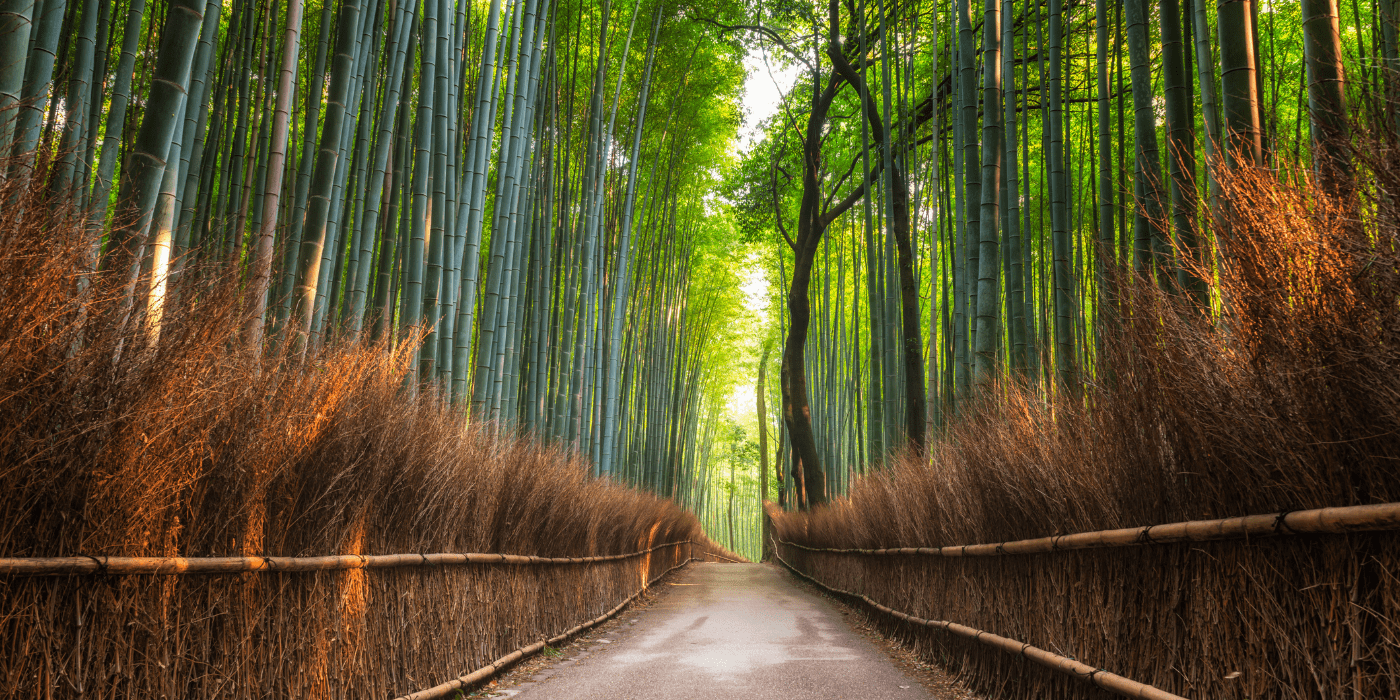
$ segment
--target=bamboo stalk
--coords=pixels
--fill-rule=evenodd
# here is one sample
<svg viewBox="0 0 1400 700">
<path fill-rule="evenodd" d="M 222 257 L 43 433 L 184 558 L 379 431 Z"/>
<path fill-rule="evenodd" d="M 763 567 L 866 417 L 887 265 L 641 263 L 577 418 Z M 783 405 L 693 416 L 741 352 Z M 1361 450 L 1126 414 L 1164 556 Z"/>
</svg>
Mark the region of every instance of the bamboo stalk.
<svg viewBox="0 0 1400 700">
<path fill-rule="evenodd" d="M 664 576 L 698 559 L 691 557 L 651 579 L 641 588 L 618 605 L 600 616 L 572 628 L 554 637 L 518 649 L 494 661 L 490 664 L 460 677 L 433 687 L 396 698 L 396 700 L 425 700 L 444 697 L 489 678 L 504 668 L 551 645 L 559 643 L 576 634 L 600 624 L 614 616 Z"/>
<path fill-rule="evenodd" d="M 1244 516 L 1225 519 L 1181 522 L 1149 526 L 1079 533 L 997 543 L 936 547 L 864 549 L 815 548 L 782 540 L 778 542 L 808 551 L 882 556 L 895 555 L 930 555 L 944 557 L 996 556 L 1184 542 L 1198 542 L 1280 535 L 1325 534 L 1342 534 L 1351 532 L 1400 530 L 1400 502 L 1364 506 L 1338 507 Z"/>
<path fill-rule="evenodd" d="M 1033 646 L 1026 643 L 949 621 L 929 620 L 915 617 L 884 606 L 861 594 L 831 587 L 797 569 L 775 552 L 775 557 L 792 572 L 828 591 L 859 599 L 879 611 L 911 623 L 944 630 L 1031 660 L 1049 668 L 1095 684 L 1104 689 L 1122 696 L 1150 700 L 1187 700 L 1182 697 L 1130 679 Z"/>
<path fill-rule="evenodd" d="M 364 555 L 334 555 L 310 557 L 208 557 L 196 558 L 174 557 L 123 557 L 87 556 L 40 558 L 0 558 L 0 574 L 19 575 L 105 574 L 116 575 L 149 574 L 208 574 L 258 572 L 297 572 L 444 565 L 485 564 L 532 565 L 588 564 L 635 558 L 663 548 L 696 543 L 688 539 L 659 545 L 633 553 L 587 557 L 546 557 L 490 553 L 455 553 Z"/>
</svg>

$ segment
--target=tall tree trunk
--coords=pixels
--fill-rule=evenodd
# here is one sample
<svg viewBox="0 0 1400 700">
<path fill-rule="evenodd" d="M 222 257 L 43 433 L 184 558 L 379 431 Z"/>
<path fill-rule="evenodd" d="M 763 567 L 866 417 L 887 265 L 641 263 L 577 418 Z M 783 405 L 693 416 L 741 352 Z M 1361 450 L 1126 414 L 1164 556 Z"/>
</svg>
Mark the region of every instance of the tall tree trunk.
<svg viewBox="0 0 1400 700">
<path fill-rule="evenodd" d="M 760 475 L 760 508 L 768 501 L 769 469 L 768 440 L 768 423 L 766 406 L 767 396 L 766 374 L 772 347 L 771 342 L 765 342 L 759 364 L 756 391 L 756 401 L 759 437 Z M 761 561 L 768 561 L 772 557 L 771 524 L 765 514 L 761 519 Z"/>
<path fill-rule="evenodd" d="M 0 5 L 0 155 L 10 155 L 14 143 L 16 118 L 23 87 L 26 63 L 29 51 L 29 41 L 33 25 L 34 0 L 5 0 Z"/>
<path fill-rule="evenodd" d="M 1126 0 L 1126 16 L 1134 113 L 1135 173 L 1135 190 L 1142 190 L 1135 207 L 1134 228 L 1135 253 L 1134 268 L 1139 275 L 1147 276 L 1162 272 L 1158 264 L 1166 248 L 1163 227 L 1164 211 L 1162 193 L 1161 169 L 1156 130 L 1155 116 L 1147 0 Z"/>
<path fill-rule="evenodd" d="M 1101 363 L 1105 358 L 1104 343 L 1109 317 L 1113 311 L 1111 301 L 1113 297 L 1112 281 L 1117 276 L 1110 272 L 1115 250 L 1114 193 L 1112 150 L 1112 134 L 1110 119 L 1109 61 L 1108 54 L 1109 32 L 1108 0 L 1095 0 L 1096 43 L 1097 121 L 1098 174 L 1096 194 L 1098 198 L 1098 249 L 1097 262 L 1099 293 L 1096 314 L 1099 320 L 1098 331 L 1095 335 L 1097 355 Z"/>
<path fill-rule="evenodd" d="M 962 199 L 959 205 L 963 212 L 963 257 L 967 263 L 962 282 L 965 316 L 977 314 L 976 279 L 979 275 L 981 191 L 979 145 L 977 124 L 978 102 L 976 75 L 975 33 L 972 18 L 971 0 L 956 0 L 959 36 L 958 55 L 958 94 L 960 103 L 962 140 L 958 147 L 961 151 Z M 957 381 L 957 394 L 964 397 L 971 389 L 974 358 L 967 357 L 975 347 L 975 321 L 969 321 L 964 341 L 969 347 L 964 352 L 961 377 Z"/>
<path fill-rule="evenodd" d="M 1314 167 L 1318 181 L 1329 194 L 1345 201 L 1351 198 L 1354 188 L 1339 28 L 1339 21 L 1336 0 L 1302 0 L 1301 7 L 1304 37 L 1304 51 L 1308 77 L 1308 101 L 1315 152 Z"/>
<path fill-rule="evenodd" d="M 68 89 L 64 107 L 65 116 L 55 165 L 51 181 L 52 190 L 61 197 L 81 201 L 77 194 L 80 189 L 74 181 L 79 159 L 85 151 L 83 145 L 89 98 L 93 82 L 92 73 L 97 30 L 98 0 L 85 0 L 81 10 L 81 27 L 76 38 L 72 60 L 68 68 Z"/>
<path fill-rule="evenodd" d="M 307 216 L 300 242 L 296 280 L 290 319 L 285 330 L 296 354 L 304 355 L 312 330 L 312 320 L 320 278 L 321 260 L 327 237 L 327 224 L 332 204 L 331 200 L 340 153 L 347 105 L 359 38 L 357 30 L 360 7 L 358 0 L 343 0 L 338 19 L 339 28 L 326 103 L 325 115 L 309 190 Z"/>
<path fill-rule="evenodd" d="M 1182 25 L 1183 15 L 1178 0 L 1160 0 L 1159 7 L 1164 71 L 1167 142 L 1173 226 L 1177 247 L 1184 257 L 1176 265 L 1176 282 L 1180 293 L 1185 294 L 1202 310 L 1207 308 L 1208 300 L 1206 287 L 1198 272 L 1203 261 L 1198 245 L 1195 218 L 1198 203 L 1195 177 L 1196 171 L 1194 123 L 1191 77 L 1187 69 L 1188 57 Z M 1171 251 L 1169 247 L 1158 255 L 1168 258 Z M 1159 274 L 1165 274 L 1167 270 L 1159 270 Z"/>
<path fill-rule="evenodd" d="M 620 356 L 625 309 L 629 298 L 631 274 L 629 268 L 632 246 L 631 238 L 634 214 L 637 175 L 657 38 L 661 24 L 662 14 L 659 9 L 655 13 L 638 100 L 638 113 L 635 121 L 625 198 L 623 205 L 619 258 L 615 275 L 609 356 L 605 383 L 604 420 L 599 470 L 600 474 L 611 474 L 613 469 L 618 409 Z"/>
<path fill-rule="evenodd" d="M 168 12 L 141 126 L 123 172 L 117 205 L 118 224 L 112 229 L 101 267 L 120 276 L 128 301 L 133 291 L 142 251 L 157 197 L 160 191 L 168 156 L 177 125 L 183 116 L 183 107 L 189 83 L 192 60 L 197 47 L 205 6 L 204 0 L 173 0 Z"/>
<path fill-rule="evenodd" d="M 1074 292 L 1070 259 L 1069 182 L 1065 161 L 1064 128 L 1062 92 L 1063 31 L 1062 0 L 1050 0 L 1049 15 L 1049 125 L 1048 132 L 1050 208 L 1053 267 L 1051 273 L 1053 288 L 1055 370 L 1063 389 L 1077 394 L 1077 363 L 1075 359 L 1072 323 L 1077 302 Z M 1128 0 L 1135 3 L 1143 0 Z"/>
<path fill-rule="evenodd" d="M 1205 170 L 1208 186 L 1210 224 L 1212 235 L 1218 230 L 1220 217 L 1219 203 L 1220 187 L 1218 172 L 1220 161 L 1218 151 L 1222 145 L 1220 119 L 1216 94 L 1215 59 L 1211 44 L 1210 27 L 1206 10 L 1207 0 L 1190 0 L 1193 20 L 1192 25 L 1195 43 L 1196 63 L 1200 93 L 1200 103 L 1206 137 L 1203 143 L 1203 151 L 1206 165 Z"/>
<path fill-rule="evenodd" d="M 1254 167 L 1262 164 L 1261 130 L 1257 105 L 1256 58 L 1251 28 L 1251 0 L 1220 0 L 1217 6 L 1218 16 L 1217 30 L 1220 49 L 1225 136 L 1226 162 L 1232 167 Z"/>
<path fill-rule="evenodd" d="M 983 20 L 983 112 L 979 260 L 977 283 L 977 309 L 975 343 L 974 385 L 980 388 L 989 387 L 996 378 L 996 364 L 1000 335 L 997 322 L 1000 305 L 998 282 L 999 257 L 998 233 L 1001 174 L 1002 139 L 1001 42 L 1000 0 L 986 0 Z"/>
<path fill-rule="evenodd" d="M 249 351 L 258 355 L 261 350 L 273 256 L 289 130 L 290 112 L 298 63 L 298 43 L 302 18 L 302 0 L 289 0 L 283 42 L 283 52 L 277 88 L 276 105 L 274 109 L 269 157 L 263 191 L 261 222 L 253 261 L 249 292 L 252 307 L 244 329 L 244 335 Z"/>
<path fill-rule="evenodd" d="M 38 7 L 38 16 L 34 18 L 30 33 L 28 58 L 25 62 L 18 114 L 12 117 L 15 121 L 13 153 L 4 155 L 28 156 L 37 148 L 46 104 L 52 87 L 53 70 L 64 24 L 66 0 L 44 0 Z M 12 171 L 11 175 L 28 174 L 30 159 L 25 158 L 15 164 L 16 171 Z"/>
</svg>

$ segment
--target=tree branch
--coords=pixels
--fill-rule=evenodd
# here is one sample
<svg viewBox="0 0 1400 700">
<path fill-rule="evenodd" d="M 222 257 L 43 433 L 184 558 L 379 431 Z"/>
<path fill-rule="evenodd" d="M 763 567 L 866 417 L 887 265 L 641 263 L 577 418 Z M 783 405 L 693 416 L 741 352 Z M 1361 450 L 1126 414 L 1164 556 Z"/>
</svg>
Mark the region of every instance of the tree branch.
<svg viewBox="0 0 1400 700">
<path fill-rule="evenodd" d="M 727 25 L 710 18 L 696 16 L 696 20 L 710 24 L 724 31 L 748 31 L 758 33 L 768 38 L 786 51 L 796 60 L 804 64 L 811 70 L 815 70 L 810 62 L 799 52 L 795 50 L 787 40 L 775 30 L 761 25 L 739 24 Z"/>
</svg>

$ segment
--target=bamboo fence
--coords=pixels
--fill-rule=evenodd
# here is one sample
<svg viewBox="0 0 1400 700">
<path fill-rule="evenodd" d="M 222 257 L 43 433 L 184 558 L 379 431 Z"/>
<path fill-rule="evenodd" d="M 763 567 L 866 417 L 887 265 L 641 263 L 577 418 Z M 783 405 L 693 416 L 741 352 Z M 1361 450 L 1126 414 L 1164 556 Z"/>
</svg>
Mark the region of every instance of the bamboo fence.
<svg viewBox="0 0 1400 700">
<path fill-rule="evenodd" d="M 1036 647 L 1026 643 L 948 621 L 930 620 L 915 617 L 880 604 L 865 595 L 829 586 L 814 578 L 799 571 L 779 555 L 774 554 L 778 560 L 797 575 L 829 592 L 859 599 L 878 611 L 906 622 L 949 632 L 1034 661 L 1051 669 L 1082 678 L 1116 694 L 1147 700 L 1187 700 L 1181 697 L 1118 675 Z"/>
<path fill-rule="evenodd" d="M 859 599 L 885 616 L 891 631 L 908 636 L 923 655 L 957 667 L 976 689 L 998 697 L 1094 698 L 1103 691 L 1134 698 L 1395 697 L 1400 660 L 1400 581 L 1392 573 L 1400 568 L 1395 531 L 1400 530 L 1400 502 L 1363 506 L 1327 508 L 1089 532 L 996 543 L 934 547 L 842 548 L 815 547 L 795 542 L 803 533 L 782 531 L 780 510 L 766 509 L 775 524 L 780 563 L 826 590 Z M 1009 658 L 1026 657 L 1051 671 L 1038 672 Z"/>
<path fill-rule="evenodd" d="M 616 615 L 639 596 L 648 588 L 663 577 L 693 561 L 700 561 L 700 559 L 692 557 L 652 578 L 649 582 L 615 607 L 599 616 L 548 639 L 538 641 L 530 645 L 516 650 L 494 661 L 490 664 L 458 678 L 421 691 L 413 692 L 395 700 L 430 700 L 449 696 L 458 691 L 468 688 L 485 680 L 507 667 L 550 646 L 556 645 L 581 632 L 596 626 Z"/>
<path fill-rule="evenodd" d="M 546 557 L 492 553 L 448 553 L 369 555 L 337 555 L 306 557 L 127 557 L 85 556 L 46 558 L 0 558 L 0 575 L 73 575 L 92 574 L 135 575 L 222 574 L 252 572 L 299 572 L 475 564 L 550 565 L 587 564 L 624 560 L 643 556 L 663 548 L 696 543 L 691 540 L 681 540 L 626 554 L 580 557 Z"/>
<path fill-rule="evenodd" d="M 1189 521 L 1150 526 L 1089 532 L 996 543 L 931 547 L 880 548 L 818 548 L 785 541 L 781 543 L 808 551 L 879 556 L 926 555 L 945 557 L 967 557 L 1046 553 L 1061 551 L 1189 542 L 1201 542 L 1285 535 L 1324 534 L 1400 530 L 1400 503 L 1382 504 L 1292 511 L 1213 520 Z"/>
<path fill-rule="evenodd" d="M 509 664 L 612 617 L 667 572 L 724 550 L 692 536 L 620 555 L 545 557 L 488 553 L 291 557 L 57 557 L 0 560 L 0 697 L 310 697 L 354 700 L 393 697 L 440 697 L 486 678 Z"/>
</svg>

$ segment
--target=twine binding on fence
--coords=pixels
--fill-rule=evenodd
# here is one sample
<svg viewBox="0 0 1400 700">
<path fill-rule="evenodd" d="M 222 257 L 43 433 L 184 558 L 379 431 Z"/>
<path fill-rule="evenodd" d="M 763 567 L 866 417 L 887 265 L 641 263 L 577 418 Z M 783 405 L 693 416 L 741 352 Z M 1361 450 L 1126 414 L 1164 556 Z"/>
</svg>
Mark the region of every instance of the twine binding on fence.
<svg viewBox="0 0 1400 700">
<path fill-rule="evenodd" d="M 795 574 L 830 592 L 861 600 L 876 610 L 911 623 L 947 631 L 1031 660 L 1044 666 L 1090 682 L 1099 687 L 1119 695 L 1146 700 L 1184 700 L 1188 699 L 1160 689 L 1077 661 L 1039 648 L 1027 643 L 949 621 L 927 620 L 910 615 L 879 604 L 865 595 L 832 587 L 797 569 L 778 554 L 775 546 L 774 557 Z M 778 539 L 781 544 L 791 544 Z"/>
<path fill-rule="evenodd" d="M 783 540 L 775 541 L 804 551 L 878 556 L 927 555 L 946 557 L 995 556 L 1189 542 L 1214 541 L 1254 537 L 1400 530 L 1400 502 L 1371 505 L 1301 510 L 1214 520 L 1188 521 L 1139 527 L 1097 531 L 987 544 L 870 549 L 812 547 Z M 0 573 L 4 570 L 0 559 Z"/>
<path fill-rule="evenodd" d="M 306 557 L 113 557 L 85 555 L 48 558 L 0 558 L 0 575 L 26 575 L 31 576 L 89 574 L 129 575 L 150 574 L 211 574 L 257 572 L 294 572 L 380 568 L 411 566 L 480 564 L 541 565 L 583 564 L 622 560 L 642 556 L 662 548 L 695 543 L 685 540 L 662 544 L 632 553 L 586 557 L 545 557 L 491 553 L 453 553 L 366 555 L 334 555 Z"/>
</svg>

